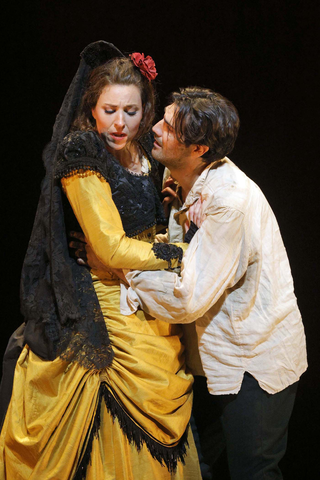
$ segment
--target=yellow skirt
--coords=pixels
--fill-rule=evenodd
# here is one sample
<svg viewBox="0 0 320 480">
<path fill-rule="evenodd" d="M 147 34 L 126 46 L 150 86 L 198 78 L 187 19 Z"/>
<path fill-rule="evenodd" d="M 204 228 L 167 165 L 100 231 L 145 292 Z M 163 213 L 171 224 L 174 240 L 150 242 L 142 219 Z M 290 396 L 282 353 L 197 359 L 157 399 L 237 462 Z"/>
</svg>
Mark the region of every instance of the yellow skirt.
<svg viewBox="0 0 320 480">
<path fill-rule="evenodd" d="M 184 366 L 184 358 L 180 326 L 146 318 L 143 312 L 128 316 L 120 316 L 120 284 L 105 280 L 93 282 L 106 322 L 114 352 L 114 359 L 110 367 L 102 371 L 88 370 L 76 363 L 67 363 L 59 357 L 51 362 L 40 359 L 26 346 L 21 354 L 16 367 L 12 397 L 3 427 L 0 442 L 0 480 L 72 480 L 76 474 L 80 476 L 79 468 L 83 463 L 83 455 L 90 455 L 89 466 L 83 470 L 83 478 L 93 480 L 135 480 L 172 479 L 201 480 L 197 455 L 190 428 L 184 462 L 178 461 L 174 473 L 152 455 L 152 448 L 143 441 L 138 447 L 125 430 L 127 422 L 133 425 L 138 433 L 160 447 L 175 449 L 187 428 L 192 405 L 192 376 L 186 373 Z M 101 395 L 102 390 L 107 391 L 112 405 L 107 405 Z M 92 433 L 98 418 L 99 427 L 91 440 Z M 118 410 L 123 412 L 122 419 L 111 406 L 116 405 Z"/>
</svg>

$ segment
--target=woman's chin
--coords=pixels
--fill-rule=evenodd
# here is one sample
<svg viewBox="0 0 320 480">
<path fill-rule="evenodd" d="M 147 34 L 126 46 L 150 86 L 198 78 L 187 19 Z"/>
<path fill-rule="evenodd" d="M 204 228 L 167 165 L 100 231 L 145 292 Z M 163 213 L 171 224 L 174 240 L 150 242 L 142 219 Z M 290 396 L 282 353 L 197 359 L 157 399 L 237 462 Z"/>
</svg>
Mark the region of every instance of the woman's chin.
<svg viewBox="0 0 320 480">
<path fill-rule="evenodd" d="M 108 150 L 109 149 L 115 151 L 121 150 L 127 145 L 128 141 L 127 142 L 127 137 L 117 139 L 110 136 L 102 133 L 101 135 L 105 142 Z"/>
</svg>

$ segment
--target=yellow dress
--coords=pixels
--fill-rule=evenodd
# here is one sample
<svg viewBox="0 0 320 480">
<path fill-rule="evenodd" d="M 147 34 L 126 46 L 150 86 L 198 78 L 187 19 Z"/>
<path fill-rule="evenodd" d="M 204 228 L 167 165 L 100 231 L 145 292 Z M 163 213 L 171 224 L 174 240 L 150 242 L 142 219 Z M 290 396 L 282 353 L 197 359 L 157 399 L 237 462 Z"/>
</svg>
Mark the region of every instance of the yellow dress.
<svg viewBox="0 0 320 480">
<path fill-rule="evenodd" d="M 92 438 L 90 463 L 82 478 L 89 480 L 151 480 L 156 479 L 201 480 L 197 455 L 190 428 L 184 464 L 180 460 L 173 474 L 152 455 L 144 442 L 138 447 L 126 437 L 119 415 L 114 417 L 99 395 L 102 384 L 124 415 L 124 424 L 130 421 L 162 446 L 174 448 L 187 428 L 192 406 L 192 376 L 185 371 L 184 356 L 180 325 L 171 325 L 156 319 L 149 318 L 140 310 L 136 315 L 124 316 L 120 314 L 120 283 L 110 272 L 97 270 L 92 272 L 94 287 L 105 319 L 114 353 L 114 360 L 110 366 L 102 371 L 87 370 L 76 362 L 68 363 L 59 357 L 52 361 L 45 361 L 36 355 L 26 346 L 20 356 L 16 367 L 12 397 L 3 427 L 0 442 L 0 480 L 71 480 L 81 473 L 78 468 L 93 431 L 94 423 L 99 415 L 100 427 Z M 168 262 L 155 258 L 150 244 L 125 237 L 119 213 L 112 200 L 110 187 L 106 180 L 89 171 L 85 176 L 76 175 L 61 180 L 70 203 L 88 241 L 103 264 L 118 268 L 165 269 Z M 151 229 L 140 236 L 140 240 L 152 240 L 155 232 Z"/>
</svg>

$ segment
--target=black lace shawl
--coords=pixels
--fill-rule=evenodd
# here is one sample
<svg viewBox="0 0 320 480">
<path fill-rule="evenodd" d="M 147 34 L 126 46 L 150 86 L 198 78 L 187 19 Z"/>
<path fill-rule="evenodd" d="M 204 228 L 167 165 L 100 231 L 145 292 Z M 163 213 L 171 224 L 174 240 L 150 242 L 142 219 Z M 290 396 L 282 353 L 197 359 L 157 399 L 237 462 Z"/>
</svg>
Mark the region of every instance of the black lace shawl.
<svg viewBox="0 0 320 480">
<path fill-rule="evenodd" d="M 113 45 L 102 40 L 86 47 L 82 53 L 79 67 L 65 97 L 53 129 L 52 139 L 44 151 L 43 156 L 46 172 L 41 188 L 41 193 L 31 237 L 22 269 L 21 284 L 21 310 L 26 322 L 25 341 L 35 353 L 45 359 L 52 360 L 59 354 L 68 359 L 76 360 L 88 368 L 100 369 L 110 365 L 113 355 L 107 330 L 92 283 L 90 274 L 85 268 L 81 268 L 69 255 L 63 208 L 63 198 L 59 180 L 54 180 L 54 166 L 58 155 L 59 145 L 68 132 L 80 104 L 87 80 L 92 69 L 114 57 L 124 55 Z"/>
</svg>

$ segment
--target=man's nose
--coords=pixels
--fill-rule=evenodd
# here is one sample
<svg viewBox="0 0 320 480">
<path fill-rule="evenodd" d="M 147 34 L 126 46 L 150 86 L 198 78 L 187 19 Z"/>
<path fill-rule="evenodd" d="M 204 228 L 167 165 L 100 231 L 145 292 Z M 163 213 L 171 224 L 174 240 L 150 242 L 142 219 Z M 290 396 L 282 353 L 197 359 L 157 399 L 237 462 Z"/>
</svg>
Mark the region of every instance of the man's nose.
<svg viewBox="0 0 320 480">
<path fill-rule="evenodd" d="M 163 119 L 158 122 L 158 123 L 153 126 L 152 130 L 158 137 L 162 136 L 163 120 Z"/>
</svg>

